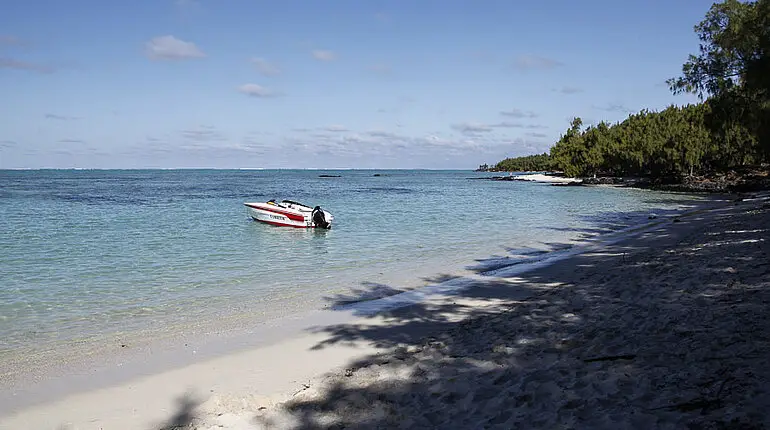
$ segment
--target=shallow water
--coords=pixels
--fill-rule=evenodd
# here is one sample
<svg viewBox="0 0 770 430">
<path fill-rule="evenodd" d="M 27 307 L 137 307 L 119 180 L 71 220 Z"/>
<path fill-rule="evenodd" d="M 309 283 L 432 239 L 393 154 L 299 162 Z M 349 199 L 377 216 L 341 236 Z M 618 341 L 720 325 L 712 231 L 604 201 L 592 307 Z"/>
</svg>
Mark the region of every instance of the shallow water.
<svg viewBox="0 0 770 430">
<path fill-rule="evenodd" d="M 0 355 L 48 350 L 69 342 L 90 342 L 123 333 L 180 331 L 191 325 L 216 325 L 222 318 L 243 315 L 258 320 L 323 306 L 328 296 L 377 285 L 399 288 L 420 286 L 442 274 L 461 274 L 475 267 L 495 267 L 495 257 L 505 257 L 523 248 L 550 249 L 592 235 L 620 229 L 645 220 L 650 212 L 661 214 L 691 207 L 698 199 L 679 194 L 600 187 L 554 187 L 546 184 L 468 180 L 489 174 L 464 171 L 174 170 L 46 170 L 0 172 Z M 242 203 L 246 201 L 265 201 L 272 198 L 296 200 L 311 205 L 320 205 L 335 215 L 334 228 L 321 231 L 272 227 L 251 221 Z M 319 178 L 320 174 L 342 175 L 336 178 Z"/>
</svg>

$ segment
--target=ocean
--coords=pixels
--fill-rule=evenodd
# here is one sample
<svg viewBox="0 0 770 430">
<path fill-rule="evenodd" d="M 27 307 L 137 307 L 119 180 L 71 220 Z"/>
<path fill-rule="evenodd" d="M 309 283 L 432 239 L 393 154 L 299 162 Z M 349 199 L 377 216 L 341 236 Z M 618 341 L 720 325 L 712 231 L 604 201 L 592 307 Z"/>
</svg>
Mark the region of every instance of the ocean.
<svg viewBox="0 0 770 430">
<path fill-rule="evenodd" d="M 155 339 L 191 332 L 208 333 L 234 326 L 244 327 L 330 305 L 332 298 L 355 290 L 383 292 L 429 285 L 451 276 L 499 266 L 523 250 L 555 251 L 590 237 L 646 222 L 650 213 L 674 213 L 697 205 L 703 198 L 680 194 L 605 187 L 556 187 L 541 183 L 471 180 L 493 174 L 467 171 L 385 170 L 0 170 L 0 376 L 21 358 L 63 353 L 74 345 L 85 347 L 141 335 Z M 331 230 L 310 230 L 268 226 L 249 219 L 243 202 L 291 199 L 313 206 L 319 205 L 333 214 L 336 220 Z"/>
</svg>

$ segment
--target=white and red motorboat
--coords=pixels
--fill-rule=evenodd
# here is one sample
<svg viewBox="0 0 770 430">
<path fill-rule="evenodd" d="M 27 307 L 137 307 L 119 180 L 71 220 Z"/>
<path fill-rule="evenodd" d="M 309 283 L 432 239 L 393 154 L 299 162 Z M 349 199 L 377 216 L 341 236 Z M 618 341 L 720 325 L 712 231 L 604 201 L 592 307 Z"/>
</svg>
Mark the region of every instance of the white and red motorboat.
<svg viewBox="0 0 770 430">
<path fill-rule="evenodd" d="M 323 228 L 327 229 L 331 228 L 333 218 L 332 214 L 324 210 L 319 206 L 312 207 L 293 201 L 287 200 L 283 200 L 279 203 L 273 199 L 267 202 L 244 203 L 250 215 L 254 220 L 277 226 L 285 226 L 301 228 Z"/>
</svg>

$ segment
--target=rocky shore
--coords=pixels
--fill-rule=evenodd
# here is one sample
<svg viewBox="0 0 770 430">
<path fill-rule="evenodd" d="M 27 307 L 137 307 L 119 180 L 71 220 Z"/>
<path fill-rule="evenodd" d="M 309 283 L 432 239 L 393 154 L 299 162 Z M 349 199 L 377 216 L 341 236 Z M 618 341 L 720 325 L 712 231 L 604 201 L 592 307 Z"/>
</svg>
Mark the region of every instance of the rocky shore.
<svg viewBox="0 0 770 430">
<path fill-rule="evenodd" d="M 479 179 L 499 181 L 523 181 L 548 182 L 555 186 L 585 186 L 602 185 L 660 190 L 665 191 L 700 193 L 743 193 L 770 190 L 770 165 L 758 168 L 748 168 L 740 170 L 733 170 L 723 173 L 704 176 L 694 176 L 677 179 L 654 180 L 649 178 L 637 177 L 620 177 L 604 176 L 580 178 L 568 178 L 558 173 L 534 173 L 486 177 L 473 179 Z"/>
</svg>

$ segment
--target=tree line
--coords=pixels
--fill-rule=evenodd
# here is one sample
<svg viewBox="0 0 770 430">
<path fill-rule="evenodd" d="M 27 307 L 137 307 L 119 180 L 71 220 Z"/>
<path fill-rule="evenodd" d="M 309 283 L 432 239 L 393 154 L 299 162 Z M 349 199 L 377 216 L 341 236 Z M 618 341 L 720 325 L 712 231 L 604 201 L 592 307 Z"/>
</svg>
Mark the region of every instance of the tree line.
<svg viewBox="0 0 770 430">
<path fill-rule="evenodd" d="M 687 92 L 697 94 L 702 102 L 683 106 L 672 105 L 661 111 L 642 110 L 617 123 L 611 124 L 603 122 L 585 127 L 581 118 L 574 118 L 566 131 L 547 153 L 506 159 L 496 164 L 495 169 L 510 171 L 544 171 L 559 170 L 570 176 L 646 176 L 654 178 L 680 179 L 685 176 L 718 172 L 741 166 L 754 165 L 770 161 L 770 38 L 770 0 L 750 1 L 726 0 L 712 5 L 703 21 L 694 27 L 701 41 L 699 54 L 691 55 L 682 68 L 682 75 L 666 82 L 674 94 Z"/>
</svg>

